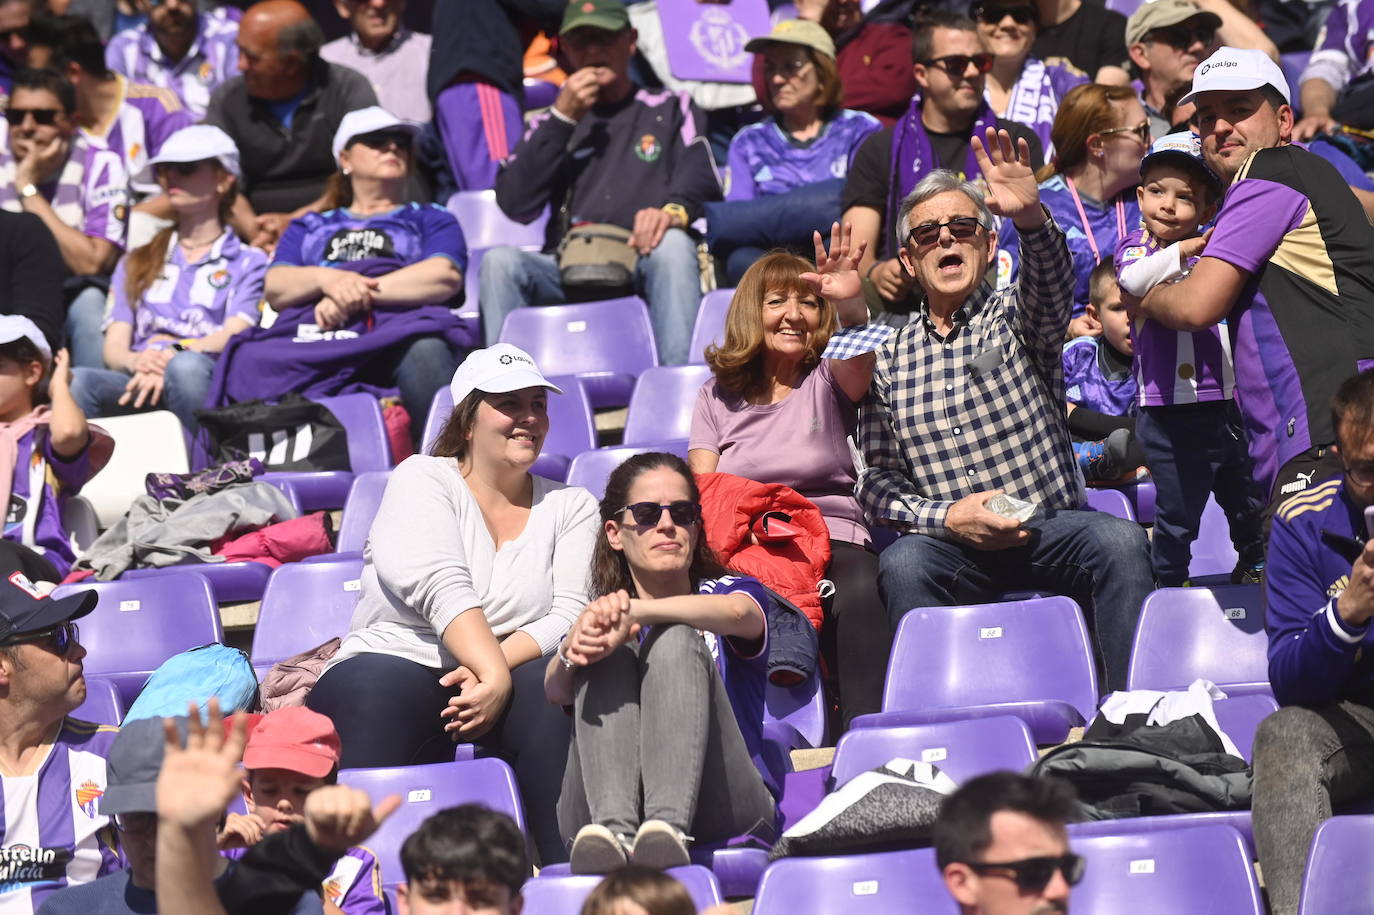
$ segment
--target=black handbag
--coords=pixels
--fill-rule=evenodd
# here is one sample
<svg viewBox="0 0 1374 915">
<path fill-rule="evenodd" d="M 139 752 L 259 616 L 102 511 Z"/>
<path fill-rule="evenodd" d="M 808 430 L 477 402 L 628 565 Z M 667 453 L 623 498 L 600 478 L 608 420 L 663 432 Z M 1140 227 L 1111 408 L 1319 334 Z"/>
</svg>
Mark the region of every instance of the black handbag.
<svg viewBox="0 0 1374 915">
<path fill-rule="evenodd" d="M 346 431 L 336 416 L 327 407 L 291 392 L 274 404 L 258 399 L 240 402 L 221 408 L 197 410 L 195 414 L 201 426 L 201 440 L 213 464 L 256 458 L 270 471 L 314 472 L 319 471 L 351 471 Z"/>
</svg>

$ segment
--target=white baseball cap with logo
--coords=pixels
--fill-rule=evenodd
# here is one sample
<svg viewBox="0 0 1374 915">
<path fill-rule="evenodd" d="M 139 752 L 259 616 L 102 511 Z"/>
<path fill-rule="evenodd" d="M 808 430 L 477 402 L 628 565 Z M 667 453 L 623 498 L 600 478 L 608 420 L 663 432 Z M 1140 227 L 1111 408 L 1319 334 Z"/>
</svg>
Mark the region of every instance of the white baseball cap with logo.
<svg viewBox="0 0 1374 915">
<path fill-rule="evenodd" d="M 336 163 L 340 154 L 354 138 L 378 131 L 392 129 L 407 131 L 413 136 L 421 132 L 421 125 L 415 122 L 401 119 L 378 106 L 371 106 L 346 113 L 341 120 L 332 141 L 332 153 Z"/>
<path fill-rule="evenodd" d="M 197 124 L 180 129 L 167 138 L 154 156 L 148 160 L 149 169 L 158 164 L 191 163 L 207 160 L 217 160 L 224 169 L 236 177 L 241 177 L 240 156 L 235 142 L 225 131 L 213 125 Z"/>
<path fill-rule="evenodd" d="M 1195 72 L 1191 90 L 1178 101 L 1179 106 L 1191 104 L 1200 93 L 1216 91 L 1231 92 L 1259 89 L 1266 85 L 1273 86 L 1290 105 L 1291 97 L 1288 83 L 1280 67 L 1263 51 L 1222 46 L 1198 66 Z"/>
<path fill-rule="evenodd" d="M 561 395 L 563 391 L 544 377 L 528 353 L 510 343 L 497 343 L 490 347 L 471 352 L 456 371 L 450 385 L 453 401 L 456 406 L 474 390 L 490 393 L 503 393 L 531 387 L 543 387 Z"/>
</svg>

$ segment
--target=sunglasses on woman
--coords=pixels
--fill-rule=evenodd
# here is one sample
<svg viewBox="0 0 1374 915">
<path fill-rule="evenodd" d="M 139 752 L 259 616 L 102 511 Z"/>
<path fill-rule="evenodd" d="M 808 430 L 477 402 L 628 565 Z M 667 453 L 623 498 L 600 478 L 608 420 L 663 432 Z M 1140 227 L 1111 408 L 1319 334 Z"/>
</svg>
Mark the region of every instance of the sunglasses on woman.
<svg viewBox="0 0 1374 915">
<path fill-rule="evenodd" d="M 642 526 L 656 525 L 661 518 L 663 511 L 667 511 L 673 523 L 680 526 L 687 526 L 697 522 L 700 518 L 700 508 L 697 503 L 687 500 L 680 500 L 665 504 L 660 504 L 648 501 L 629 504 L 620 509 L 617 514 L 629 511 L 636 524 Z"/>
<path fill-rule="evenodd" d="M 972 12 L 977 19 L 985 24 L 992 25 L 999 23 L 1007 16 L 1011 16 L 1018 25 L 1026 25 L 1038 21 L 1035 8 L 1031 6 L 1021 5 L 977 5 Z"/>
<path fill-rule="evenodd" d="M 180 162 L 158 163 L 156 167 L 159 172 L 165 172 L 177 175 L 183 177 L 187 177 L 196 173 L 207 160 L 201 160 L 194 162 Z"/>
<path fill-rule="evenodd" d="M 991 71 L 994 59 L 992 54 L 980 53 L 973 55 L 950 55 L 922 62 L 925 66 L 938 68 L 945 71 L 950 76 L 956 78 L 964 76 L 967 72 L 970 65 L 974 66 L 978 74 L 985 74 Z"/>
<path fill-rule="evenodd" d="M 409 131 L 395 130 L 380 130 L 356 136 L 353 142 L 357 142 L 375 150 L 383 150 L 389 145 L 394 144 L 398 150 L 409 151 L 412 145 L 412 135 Z"/>
<path fill-rule="evenodd" d="M 60 656 L 65 656 L 79 641 L 79 628 L 75 622 L 65 622 L 54 628 L 11 636 L 0 643 L 0 647 L 8 647 L 24 643 L 34 643 Z"/>
<path fill-rule="evenodd" d="M 1057 872 L 1062 873 L 1069 886 L 1077 885 L 1083 879 L 1086 863 L 1084 857 L 1071 853 L 1056 857 L 1035 857 L 1009 862 L 962 862 L 980 875 L 1006 876 L 995 871 L 1011 871 L 1010 877 L 1021 892 L 1029 894 L 1042 892 Z"/>
<path fill-rule="evenodd" d="M 976 217 L 953 217 L 945 222 L 931 222 L 920 224 L 910 229 L 908 236 L 910 241 L 921 247 L 932 245 L 938 242 L 942 229 L 948 228 L 952 237 L 957 240 L 967 240 L 974 237 L 981 225 Z"/>
<path fill-rule="evenodd" d="M 1151 134 L 1149 121 L 1147 120 L 1138 125 L 1112 128 L 1097 132 L 1103 137 L 1115 134 L 1124 133 L 1129 133 L 1133 134 L 1146 146 L 1150 145 L 1152 139 Z"/>
<path fill-rule="evenodd" d="M 32 115 L 36 124 L 43 126 L 52 126 L 57 116 L 63 112 L 59 109 L 33 108 L 17 108 L 11 107 L 5 110 L 5 118 L 9 125 L 17 127 L 24 123 L 26 116 Z"/>
</svg>

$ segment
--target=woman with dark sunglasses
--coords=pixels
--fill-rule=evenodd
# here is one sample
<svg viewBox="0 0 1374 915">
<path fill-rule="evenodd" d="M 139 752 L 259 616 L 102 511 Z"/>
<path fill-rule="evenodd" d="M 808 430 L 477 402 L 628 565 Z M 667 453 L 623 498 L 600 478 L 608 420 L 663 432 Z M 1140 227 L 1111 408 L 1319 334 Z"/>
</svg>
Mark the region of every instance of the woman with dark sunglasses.
<svg viewBox="0 0 1374 915">
<path fill-rule="evenodd" d="M 149 165 L 175 214 L 175 223 L 159 231 L 147 244 L 129 252 L 115 269 L 110 288 L 111 309 L 105 326 L 103 348 L 104 368 L 76 367 L 71 394 L 88 417 L 110 416 L 146 410 L 170 409 L 191 432 L 199 427 L 194 412 L 205 404 L 217 356 L 230 338 L 257 324 L 268 255 L 241 242 L 227 223 L 238 191 L 239 155 L 233 140 L 216 126 L 198 125 L 181 129 L 166 140 Z"/>
<path fill-rule="evenodd" d="M 653 452 L 631 457 L 612 472 L 600 505 L 601 528 L 594 550 L 588 591 L 594 596 L 546 667 L 545 690 L 553 704 L 573 707 L 573 734 L 558 810 L 559 825 L 570 846 L 573 873 L 607 873 L 628 863 L 660 869 L 689 864 L 688 842 L 719 842 L 750 833 L 770 842 L 776 833 L 775 796 L 760 764 L 768 647 L 765 590 L 756 579 L 728 574 L 707 546 L 702 530 L 698 489 L 691 471 L 677 455 Z"/>
<path fill-rule="evenodd" d="M 1061 99 L 1073 87 L 1090 81 L 1089 76 L 1063 59 L 1051 63 L 1032 57 L 1031 50 L 1038 31 L 1038 12 L 1033 0 L 987 0 L 974 4 L 970 11 L 976 22 L 978 34 L 984 49 L 994 57 L 985 82 L 984 96 L 995 113 L 1000 117 L 1022 123 L 1032 128 L 1040 140 L 1047 158 L 1053 154 L 1051 127 Z"/>
<path fill-rule="evenodd" d="M 254 398 L 275 399 L 290 389 L 312 398 L 355 392 L 399 397 L 409 414 L 413 441 L 419 442 L 432 398 L 449 380 L 457 364 L 454 352 L 472 347 L 476 330 L 449 310 L 459 302 L 467 263 L 467 247 L 455 217 L 441 207 L 407 202 L 406 187 L 414 163 L 413 146 L 419 127 L 374 106 L 345 114 L 333 139 L 333 151 L 340 168 L 329 186 L 330 206 L 322 213 L 307 213 L 291 221 L 278 243 L 265 282 L 265 301 L 279 315 L 271 328 L 252 331 L 225 352 L 209 396 L 216 406 Z"/>
</svg>

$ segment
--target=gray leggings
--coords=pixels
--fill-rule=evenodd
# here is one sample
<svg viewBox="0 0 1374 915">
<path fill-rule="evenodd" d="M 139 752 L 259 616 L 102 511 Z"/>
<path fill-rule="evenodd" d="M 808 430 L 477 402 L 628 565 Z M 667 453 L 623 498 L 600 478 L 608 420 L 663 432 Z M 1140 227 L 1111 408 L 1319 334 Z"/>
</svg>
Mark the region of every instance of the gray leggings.
<svg viewBox="0 0 1374 915">
<path fill-rule="evenodd" d="M 1319 708 L 1288 706 L 1267 717 L 1259 726 L 1253 745 L 1254 780 L 1251 825 L 1273 915 L 1293 915 L 1297 912 L 1304 867 L 1312 838 L 1319 824 L 1332 815 L 1332 807 L 1374 794 L 1374 709 L 1349 701 Z"/>
<path fill-rule="evenodd" d="M 603 660 L 577 672 L 572 742 L 558 806 L 559 826 L 568 842 L 584 824 L 599 823 L 618 835 L 633 836 L 643 820 L 660 819 L 705 843 L 751 833 L 771 841 L 774 836 L 775 802 L 751 759 L 720 676 L 703 637 L 690 625 L 656 625 L 642 643 L 624 645 Z"/>
</svg>

